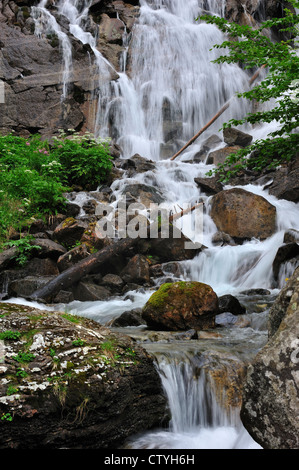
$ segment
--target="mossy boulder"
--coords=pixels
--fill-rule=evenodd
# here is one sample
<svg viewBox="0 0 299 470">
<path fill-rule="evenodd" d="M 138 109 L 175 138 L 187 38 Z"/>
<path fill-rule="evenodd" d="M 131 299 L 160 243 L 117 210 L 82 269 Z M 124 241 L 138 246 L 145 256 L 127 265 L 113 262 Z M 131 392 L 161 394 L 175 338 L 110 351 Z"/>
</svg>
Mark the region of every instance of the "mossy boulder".
<svg viewBox="0 0 299 470">
<path fill-rule="evenodd" d="M 25 306 L 4 303 L 0 303 L 0 449 L 52 449 L 56 448 L 87 449 L 117 448 L 130 436 L 161 424 L 167 414 L 166 409 L 166 400 L 159 377 L 150 355 L 127 336 L 115 333 L 93 321 L 85 318 L 57 311 L 47 311 Z"/>
<path fill-rule="evenodd" d="M 150 297 L 143 309 L 142 316 L 146 322 L 147 326 L 155 330 L 168 330 L 172 331 L 181 330 L 187 330 L 191 328 L 198 330 L 204 330 L 215 326 L 215 317 L 219 312 L 218 298 L 216 294 L 210 286 L 206 284 L 198 282 L 179 281 L 174 283 L 165 283 Z"/>
</svg>

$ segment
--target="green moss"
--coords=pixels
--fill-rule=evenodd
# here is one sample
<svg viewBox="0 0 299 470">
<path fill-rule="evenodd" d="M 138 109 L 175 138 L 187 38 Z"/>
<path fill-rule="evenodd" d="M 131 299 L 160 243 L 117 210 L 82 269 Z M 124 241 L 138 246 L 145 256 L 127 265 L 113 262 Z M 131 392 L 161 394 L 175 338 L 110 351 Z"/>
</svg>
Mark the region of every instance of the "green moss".
<svg viewBox="0 0 299 470">
<path fill-rule="evenodd" d="M 161 308 L 164 305 L 168 298 L 170 293 L 177 294 L 179 289 L 181 295 L 190 297 L 190 296 L 194 295 L 195 290 L 198 291 L 199 287 L 206 286 L 203 284 L 198 282 L 178 281 L 174 283 L 166 283 L 160 286 L 160 287 L 148 300 L 146 305 L 149 305 L 157 309 Z"/>
</svg>

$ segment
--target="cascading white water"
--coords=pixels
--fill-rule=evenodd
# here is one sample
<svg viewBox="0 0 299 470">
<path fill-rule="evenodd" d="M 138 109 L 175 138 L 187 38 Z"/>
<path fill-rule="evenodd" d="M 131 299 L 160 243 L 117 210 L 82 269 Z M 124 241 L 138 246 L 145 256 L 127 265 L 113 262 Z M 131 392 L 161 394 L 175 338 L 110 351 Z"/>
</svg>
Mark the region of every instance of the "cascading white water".
<svg viewBox="0 0 299 470">
<path fill-rule="evenodd" d="M 299 229 L 299 212 L 298 205 L 271 197 L 258 186 L 251 186 L 246 189 L 264 196 L 277 207 L 277 233 L 265 241 L 253 240 L 238 246 L 214 247 L 210 241 L 216 228 L 209 215 L 209 197 L 200 191 L 194 181 L 195 177 L 204 176 L 209 167 L 203 163 L 186 163 L 201 147 L 202 140 L 216 133 L 224 121 L 243 116 L 249 109 L 247 102 L 233 98 L 236 92 L 245 90 L 248 85 L 248 75 L 235 65 L 215 65 L 210 62 L 217 57 L 217 50 L 210 50 L 214 44 L 222 42 L 224 38 L 217 28 L 194 20 L 204 10 L 223 16 L 225 0 L 141 0 L 140 16 L 133 30 L 127 57 L 127 42 L 118 79 L 108 86 L 99 82 L 99 104 L 95 126 L 95 133 L 104 137 L 111 136 L 121 146 L 123 157 L 128 158 L 137 153 L 156 162 L 156 170 L 116 181 L 112 186 L 117 203 L 126 184 L 138 182 L 153 185 L 164 194 L 169 205 L 176 208 L 203 200 L 206 208 L 203 225 L 203 242 L 208 248 L 192 260 L 181 263 L 183 278 L 209 283 L 218 294 L 229 294 L 254 287 L 271 287 L 272 263 L 278 247 L 283 243 L 283 230 L 291 228 Z M 171 428 L 167 433 L 159 432 L 139 439 L 132 445 L 138 448 L 229 448 L 256 447 L 255 443 L 243 431 L 234 416 L 228 416 L 215 400 L 211 388 L 207 388 L 204 374 L 195 379 L 190 361 L 177 362 L 159 361 L 159 370 L 168 398 L 172 416 Z M 59 0 L 57 8 L 69 21 L 69 32 L 81 42 L 90 45 L 99 71 L 103 74 L 108 73 L 110 65 L 97 49 L 95 36 L 84 29 L 90 3 L 83 3 L 83 7 L 75 0 Z M 68 307 L 70 311 L 95 319 L 104 324 L 125 310 L 143 305 L 151 293 L 145 293 L 136 298 L 134 305 L 129 299 L 112 299 L 108 302 L 81 303 L 76 301 Z M 162 161 L 162 153 L 168 149 L 169 155 L 193 136 L 229 99 L 232 103 L 225 114 L 181 157 L 174 161 Z M 52 20 L 43 0 L 38 11 L 44 15 L 35 17 L 46 20 L 47 27 L 57 34 L 63 47 L 68 44 L 58 25 Z M 62 47 L 64 59 L 64 91 L 70 75 L 69 49 Z M 255 138 L 261 138 L 269 129 L 250 129 Z M 45 29 L 36 30 L 45 33 Z"/>
<path fill-rule="evenodd" d="M 140 17 L 133 30 L 133 35 L 130 47 L 130 65 L 128 73 L 121 73 L 119 79 L 115 82 L 110 102 L 102 119 L 98 132 L 102 135 L 112 122 L 112 135 L 121 147 L 126 158 L 136 153 L 156 161 L 160 159 L 161 147 L 169 142 L 174 148 L 190 138 L 219 110 L 221 106 L 237 92 L 247 88 L 248 76 L 238 66 L 225 64 L 221 66 L 210 63 L 220 54 L 215 50 L 209 51 L 214 44 L 222 42 L 224 36 L 216 27 L 196 20 L 206 2 L 196 1 L 183 2 L 182 0 L 152 2 L 141 0 Z M 232 103 L 225 118 L 242 116 L 246 110 L 247 104 L 239 100 Z M 223 2 L 213 1 L 207 4 L 210 11 L 218 13 L 223 9 Z M 218 130 L 221 124 L 220 120 L 211 130 Z"/>
</svg>

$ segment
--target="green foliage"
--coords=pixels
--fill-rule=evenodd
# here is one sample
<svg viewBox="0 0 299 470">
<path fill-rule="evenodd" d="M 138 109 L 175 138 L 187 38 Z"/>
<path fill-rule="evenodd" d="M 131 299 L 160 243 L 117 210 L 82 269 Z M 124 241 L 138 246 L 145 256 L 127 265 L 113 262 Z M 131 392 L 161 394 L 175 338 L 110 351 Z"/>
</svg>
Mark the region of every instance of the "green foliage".
<svg viewBox="0 0 299 470">
<path fill-rule="evenodd" d="M 241 120 L 232 119 L 222 127 L 238 126 L 246 123 L 254 125 L 258 123 L 277 123 L 276 131 L 270 132 L 266 139 L 257 140 L 250 146 L 228 157 L 225 162 L 208 175 L 218 173 L 224 182 L 241 170 L 246 168 L 259 172 L 265 168 L 273 169 L 282 163 L 288 162 L 297 154 L 299 147 L 299 136 L 297 130 L 299 123 L 298 114 L 299 92 L 299 58 L 297 54 L 295 37 L 298 33 L 299 17 L 289 9 L 285 9 L 285 16 L 281 18 L 275 18 L 264 22 L 256 29 L 246 25 L 239 25 L 235 23 L 228 23 L 224 18 L 204 16 L 200 18 L 208 23 L 214 24 L 230 38 L 214 48 L 225 49 L 225 54 L 214 61 L 219 64 L 226 63 L 237 63 L 251 72 L 266 65 L 267 75 L 261 82 L 245 92 L 240 92 L 238 96 L 262 104 L 271 102 L 271 106 L 254 113 L 249 113 Z M 290 39 L 274 42 L 269 36 L 269 29 L 274 27 Z M 291 0 L 293 6 L 299 8 L 298 0 Z"/>
<path fill-rule="evenodd" d="M 17 331 L 7 330 L 5 331 L 0 333 L 0 340 L 13 340 L 11 341 L 17 340 L 21 337 L 21 333 Z"/>
<path fill-rule="evenodd" d="M 109 140 L 104 140 L 100 138 L 95 138 L 92 134 L 88 133 L 82 136 L 74 132 L 71 136 L 67 136 L 64 132 L 61 132 L 59 137 L 54 139 L 54 143 L 51 151 L 52 155 L 57 157 L 62 166 L 63 170 L 67 176 L 68 185 L 79 185 L 84 187 L 92 185 L 98 185 L 104 181 L 112 167 L 112 159 L 109 153 Z"/>
<path fill-rule="evenodd" d="M 14 360 L 20 363 L 27 363 L 32 361 L 35 359 L 35 355 L 34 355 L 31 353 L 25 352 L 21 352 L 19 351 L 17 355 L 12 357 Z"/>
<path fill-rule="evenodd" d="M 34 238 L 33 236 L 29 235 L 26 236 L 18 240 L 14 240 L 4 243 L 4 246 L 12 247 L 16 247 L 18 249 L 18 253 L 15 258 L 17 262 L 20 266 L 24 266 L 27 262 L 29 257 L 32 250 L 39 250 L 42 248 L 39 246 L 35 245 L 31 243 Z"/>
<path fill-rule="evenodd" d="M 11 414 L 12 413 L 3 413 L 1 417 L 1 421 L 5 421 L 10 422 L 14 419 L 13 418 Z"/>
<path fill-rule="evenodd" d="M 75 133 L 69 136 L 62 132 L 59 137 L 53 138 L 53 144 L 46 140 L 42 141 L 40 136 L 34 135 L 28 138 L 19 137 L 11 134 L 0 137 L 0 239 L 4 239 L 11 227 L 20 232 L 22 226 L 30 224 L 30 218 L 35 217 L 41 218 L 62 211 L 66 201 L 64 194 L 74 184 L 86 188 L 91 186 L 95 187 L 105 180 L 112 166 L 108 140 L 95 139 L 90 133 L 80 136 Z"/>
</svg>

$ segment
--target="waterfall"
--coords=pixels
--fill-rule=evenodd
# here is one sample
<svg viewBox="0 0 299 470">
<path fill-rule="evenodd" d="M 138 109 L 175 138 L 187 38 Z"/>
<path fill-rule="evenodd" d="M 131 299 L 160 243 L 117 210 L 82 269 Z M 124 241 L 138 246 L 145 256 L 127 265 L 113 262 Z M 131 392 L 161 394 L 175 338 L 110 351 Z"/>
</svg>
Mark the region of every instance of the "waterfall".
<svg viewBox="0 0 299 470">
<path fill-rule="evenodd" d="M 232 118 L 241 118 L 251 109 L 248 102 L 235 97 L 236 93 L 244 91 L 248 88 L 248 74 L 236 65 L 230 64 L 215 65 L 211 62 L 220 54 L 212 45 L 223 43 L 224 37 L 217 27 L 195 20 L 202 13 L 208 12 L 223 16 L 226 1 L 222 0 L 140 0 L 140 15 L 129 38 L 125 30 L 123 40 L 124 49 L 116 81 L 105 80 L 114 69 L 97 48 L 97 37 L 87 29 L 90 2 L 74 0 L 59 0 L 56 7 L 58 12 L 68 19 L 68 33 L 63 32 L 52 14 L 46 8 L 46 0 L 42 0 L 38 6 L 32 9 L 38 35 L 55 33 L 61 43 L 63 68 L 63 95 L 65 99 L 72 72 L 71 37 L 90 46 L 98 77 L 98 81 L 95 93 L 98 106 L 94 130 L 96 135 L 111 137 L 122 148 L 122 157 L 129 158 L 136 153 L 156 162 L 156 170 L 139 174 L 131 178 L 126 175 L 111 186 L 116 205 L 127 183 L 141 183 L 152 185 L 163 193 L 169 205 L 176 211 L 186 203 L 193 205 L 201 200 L 206 205 L 203 220 L 203 243 L 207 248 L 192 260 L 180 262 L 182 279 L 205 282 L 213 287 L 218 295 L 229 294 L 256 287 L 272 288 L 272 265 L 277 249 L 283 242 L 284 230 L 291 228 L 299 230 L 299 205 L 286 201 L 280 201 L 259 186 L 248 185 L 245 189 L 263 196 L 277 208 L 277 231 L 273 236 L 263 241 L 255 240 L 245 241 L 242 245 L 221 247 L 213 246 L 212 237 L 217 229 L 209 214 L 210 197 L 200 190 L 194 181 L 195 177 L 203 177 L 211 167 L 203 163 L 188 163 L 201 148 L 204 140 L 212 134 L 218 134 L 222 124 Z M 174 344 L 170 359 L 159 352 L 156 356 L 158 369 L 171 411 L 171 429 L 138 438 L 133 445 L 137 448 L 253 448 L 258 447 L 245 432 L 235 410 L 227 410 L 217 399 L 214 386 L 203 367 L 199 369 L 194 359 L 197 353 L 177 357 Z M 152 292 L 135 293 L 133 302 L 128 298 L 97 302 L 74 302 L 68 306 L 68 310 L 105 324 L 127 309 L 142 307 Z M 204 126 L 229 99 L 230 106 L 222 117 L 176 161 L 169 161 L 170 157 Z M 243 328 L 244 342 L 236 339 L 237 346 L 244 351 L 248 344 L 254 344 L 252 328 Z M 264 137 L 271 129 L 271 125 L 250 130 L 255 139 Z M 279 285 L 283 285 L 283 277 L 289 275 L 291 267 L 288 263 L 281 271 Z M 229 345 L 232 337 L 224 337 L 221 344 Z"/>
</svg>

